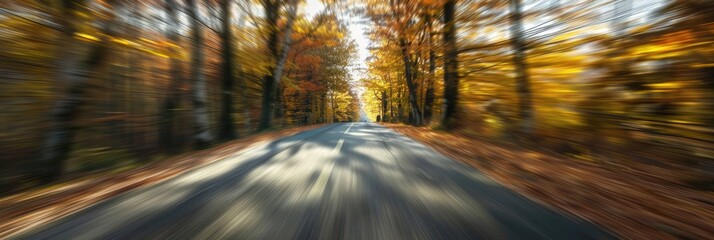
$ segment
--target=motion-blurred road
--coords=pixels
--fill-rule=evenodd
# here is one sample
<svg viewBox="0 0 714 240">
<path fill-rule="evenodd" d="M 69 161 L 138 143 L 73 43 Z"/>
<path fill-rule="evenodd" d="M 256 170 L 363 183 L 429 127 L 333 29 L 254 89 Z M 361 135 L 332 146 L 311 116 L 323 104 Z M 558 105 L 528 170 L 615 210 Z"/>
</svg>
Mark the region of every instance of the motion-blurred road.
<svg viewBox="0 0 714 240">
<path fill-rule="evenodd" d="M 472 168 L 449 159 L 414 141 L 373 123 L 341 123 L 309 131 L 239 152 L 223 160 L 151 187 L 129 192 L 48 225 L 23 234 L 21 239 L 308 239 L 607 239 L 613 237 L 595 226 L 579 219 L 554 212 L 507 189 Z"/>
</svg>

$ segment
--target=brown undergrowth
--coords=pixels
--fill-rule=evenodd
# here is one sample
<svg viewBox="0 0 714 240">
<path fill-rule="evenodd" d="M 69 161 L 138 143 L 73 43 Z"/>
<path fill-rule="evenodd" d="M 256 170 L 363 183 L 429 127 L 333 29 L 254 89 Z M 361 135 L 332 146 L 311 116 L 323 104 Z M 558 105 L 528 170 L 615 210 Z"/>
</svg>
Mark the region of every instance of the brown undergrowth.
<svg viewBox="0 0 714 240">
<path fill-rule="evenodd" d="M 195 168 L 220 160 L 229 155 L 259 142 L 280 138 L 320 127 L 325 125 L 310 125 L 256 134 L 222 144 L 209 149 L 184 154 L 167 158 L 126 171 L 115 173 L 102 173 L 63 182 L 51 186 L 12 195 L 0 199 L 0 240 L 17 233 L 49 222 L 78 211 L 96 203 L 133 189 L 158 183 Z"/>
<path fill-rule="evenodd" d="M 714 192 L 689 188 L 674 176 L 678 175 L 677 169 L 654 169 L 646 165 L 638 166 L 604 167 L 596 163 L 580 160 L 574 157 L 525 148 L 509 144 L 500 143 L 461 133 L 437 131 L 426 127 L 416 127 L 394 124 L 383 124 L 407 136 L 417 140 L 454 159 L 465 163 L 478 169 L 508 187 L 534 200 L 557 209 L 566 211 L 589 220 L 610 230 L 620 237 L 626 239 L 714 239 Z"/>
</svg>

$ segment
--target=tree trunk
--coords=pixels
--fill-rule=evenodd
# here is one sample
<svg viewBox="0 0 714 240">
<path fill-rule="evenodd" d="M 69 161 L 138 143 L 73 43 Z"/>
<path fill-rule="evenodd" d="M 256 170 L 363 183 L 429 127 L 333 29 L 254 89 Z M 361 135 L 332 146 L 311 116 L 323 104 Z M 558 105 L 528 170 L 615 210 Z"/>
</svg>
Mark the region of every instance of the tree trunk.
<svg viewBox="0 0 714 240">
<path fill-rule="evenodd" d="M 188 0 L 188 13 L 191 23 L 191 28 L 193 29 L 192 36 L 191 76 L 192 84 L 192 100 L 194 109 L 193 113 L 194 117 L 194 146 L 198 149 L 206 148 L 212 143 L 213 139 L 209 129 L 209 120 L 206 97 L 206 82 L 203 73 L 203 63 L 204 59 L 203 46 L 203 34 L 201 26 L 198 19 L 198 9 L 196 0 Z"/>
<path fill-rule="evenodd" d="M 403 61 L 405 69 L 405 78 L 408 89 L 408 95 L 410 108 L 411 124 L 417 126 L 421 125 L 421 112 L 417 103 L 416 88 L 415 90 L 414 82 L 415 72 L 412 68 L 414 64 L 411 59 L 408 52 L 406 40 L 402 36 L 399 42 L 401 50 L 402 56 Z"/>
<path fill-rule="evenodd" d="M 283 42 L 282 47 L 278 52 L 278 40 L 277 21 L 279 10 L 279 4 L 268 0 L 264 5 L 268 21 L 269 27 L 273 28 L 270 35 L 268 43 L 275 61 L 275 67 L 270 71 L 271 75 L 264 76 L 262 111 L 258 130 L 265 130 L 270 128 L 272 124 L 273 110 L 275 107 L 275 96 L 278 85 L 281 80 L 285 64 L 292 40 L 291 36 L 292 32 L 292 27 L 297 9 L 297 2 L 294 0 L 288 2 L 289 7 L 287 21 L 283 33 Z"/>
<path fill-rule="evenodd" d="M 433 31 L 432 22 L 429 18 L 427 24 L 428 31 L 429 59 L 429 70 L 427 79 L 426 84 L 426 91 L 424 99 L 424 123 L 430 123 L 433 115 L 433 111 L 432 107 L 434 102 L 435 94 L 434 86 L 436 65 L 434 45 L 433 38 Z"/>
<path fill-rule="evenodd" d="M 279 82 L 278 80 L 277 84 L 274 101 L 274 113 L 273 115 L 275 119 L 274 118 L 273 124 L 275 124 L 279 127 L 283 127 L 284 113 L 284 91 L 284 87 L 280 80 Z"/>
<path fill-rule="evenodd" d="M 444 42 L 444 92 L 443 101 L 444 106 L 442 111 L 441 127 L 447 129 L 453 127 L 453 119 L 457 112 L 459 76 L 458 75 L 458 55 L 456 43 L 455 14 L 455 6 L 456 0 L 447 0 L 444 6 L 444 30 L 443 34 Z"/>
<path fill-rule="evenodd" d="M 305 95 L 304 106 L 306 107 L 303 109 L 307 110 L 303 113 L 301 113 L 302 115 L 303 120 L 302 120 L 301 124 L 304 125 L 310 124 L 310 118 L 309 113 L 312 109 L 312 95 L 308 93 L 308 94 Z"/>
<path fill-rule="evenodd" d="M 386 122 L 387 120 L 386 116 L 387 114 L 387 94 L 385 90 L 382 90 L 381 95 L 381 102 L 382 118 L 382 122 Z"/>
<path fill-rule="evenodd" d="M 403 117 L 402 98 L 402 89 L 398 89 L 397 92 L 397 114 L 396 118 L 397 118 L 395 122 L 403 122 Z"/>
<path fill-rule="evenodd" d="M 700 70 L 702 73 L 702 81 L 705 89 L 710 93 L 714 93 L 714 67 L 705 67 Z M 708 97 L 705 97 L 705 106 L 709 107 L 706 109 L 714 109 L 714 94 L 708 94 Z M 705 124 L 709 126 L 714 126 L 714 111 L 709 111 L 707 115 L 705 115 Z"/>
<path fill-rule="evenodd" d="M 63 65 L 71 69 L 58 69 L 58 77 L 63 78 L 68 84 L 64 96 L 55 103 L 51 111 L 51 128 L 46 137 L 41 156 L 41 162 L 39 176 L 38 176 L 43 183 L 48 183 L 57 179 L 63 173 L 63 166 L 68 157 L 72 147 L 73 136 L 75 131 L 74 124 L 81 106 L 85 103 L 85 93 L 88 83 L 92 76 L 100 67 L 108 53 L 109 49 L 109 43 L 108 39 L 113 35 L 114 13 L 111 18 L 105 21 L 102 25 L 100 41 L 93 43 L 85 60 Z M 74 21 L 77 20 L 72 17 L 70 12 L 76 3 L 73 1 L 63 1 L 63 12 L 70 15 L 71 19 L 64 23 L 71 25 L 61 27 L 69 31 L 75 31 Z M 106 1 L 110 5 L 114 5 L 116 1 Z M 75 41 L 65 43 L 70 45 L 75 43 Z"/>
<path fill-rule="evenodd" d="M 279 38 L 279 33 L 277 24 L 279 15 L 280 6 L 277 1 L 269 0 L 262 1 L 266 17 L 266 24 L 269 29 L 269 35 L 267 43 L 267 46 L 270 52 L 271 61 L 276 61 L 279 54 L 278 44 Z M 271 75 L 266 74 L 263 78 L 262 104 L 258 130 L 264 130 L 269 128 L 271 119 L 273 99 L 274 92 L 271 91 L 273 83 Z M 268 66 L 268 73 L 273 73 L 274 71 L 272 66 Z"/>
<path fill-rule="evenodd" d="M 223 32 L 222 33 L 222 70 L 222 101 L 221 114 L 219 128 L 219 138 L 222 140 L 229 140 L 237 138 L 236 137 L 233 115 L 233 98 L 234 92 L 233 57 L 232 27 L 231 20 L 232 15 L 230 9 L 232 0 L 221 0 L 221 6 L 222 16 L 221 20 Z"/>
<path fill-rule="evenodd" d="M 174 141 L 175 137 L 174 130 L 175 132 L 176 118 L 175 113 L 180 103 L 181 93 L 180 87 L 183 83 L 182 69 L 182 65 L 177 56 L 179 53 L 178 48 L 174 46 L 170 46 L 171 57 L 170 62 L 170 71 L 171 82 L 161 110 L 159 132 L 160 144 L 165 151 L 171 153 L 175 153 L 179 150 Z M 170 26 L 166 37 L 174 44 L 178 45 L 179 41 L 179 33 L 178 35 L 179 22 L 176 3 L 175 0 L 166 0 L 165 3 L 166 7 L 166 11 L 170 19 Z"/>
<path fill-rule="evenodd" d="M 323 92 L 321 93 L 321 97 L 318 102 L 320 103 L 320 109 L 319 122 L 321 123 L 325 123 L 326 121 L 326 102 L 327 104 L 326 94 L 327 93 Z"/>
<path fill-rule="evenodd" d="M 511 36 L 512 34 L 511 42 L 514 53 L 513 59 L 515 68 L 516 90 L 519 97 L 519 114 L 521 121 L 521 131 L 526 134 L 532 133 L 533 123 L 533 111 L 530 86 L 525 53 L 526 47 L 523 41 L 522 22 L 520 0 L 511 0 L 510 4 L 511 10 Z"/>
<path fill-rule="evenodd" d="M 334 91 L 332 95 L 331 93 L 331 104 L 332 118 L 332 122 L 339 122 L 339 120 L 337 117 L 337 109 L 336 98 L 334 93 Z"/>
<path fill-rule="evenodd" d="M 238 81 L 240 90 L 242 105 L 244 123 L 243 130 L 246 134 L 252 131 L 252 124 L 251 109 L 250 102 L 251 100 L 249 96 L 248 97 L 247 81 L 246 77 L 242 74 L 241 74 Z"/>
<path fill-rule="evenodd" d="M 389 118 L 384 122 L 391 122 L 394 117 L 394 99 L 393 101 L 394 94 L 394 90 L 393 85 L 391 80 L 392 79 L 387 76 L 388 86 L 389 93 L 388 94 L 388 98 Z"/>
</svg>

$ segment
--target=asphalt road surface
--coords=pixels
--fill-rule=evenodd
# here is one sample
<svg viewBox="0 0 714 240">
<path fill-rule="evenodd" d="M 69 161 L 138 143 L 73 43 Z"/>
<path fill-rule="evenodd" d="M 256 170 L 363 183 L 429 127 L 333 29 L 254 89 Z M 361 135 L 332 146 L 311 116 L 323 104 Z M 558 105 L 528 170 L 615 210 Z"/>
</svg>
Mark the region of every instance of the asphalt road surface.
<svg viewBox="0 0 714 240">
<path fill-rule="evenodd" d="M 305 132 L 238 152 L 218 162 L 189 172 L 154 186 L 131 191 L 17 237 L 21 239 L 366 239 L 610 239 L 614 237 L 596 226 L 575 217 L 556 212 L 512 192 L 470 167 L 452 160 L 413 140 L 373 123 L 340 123 Z"/>
</svg>

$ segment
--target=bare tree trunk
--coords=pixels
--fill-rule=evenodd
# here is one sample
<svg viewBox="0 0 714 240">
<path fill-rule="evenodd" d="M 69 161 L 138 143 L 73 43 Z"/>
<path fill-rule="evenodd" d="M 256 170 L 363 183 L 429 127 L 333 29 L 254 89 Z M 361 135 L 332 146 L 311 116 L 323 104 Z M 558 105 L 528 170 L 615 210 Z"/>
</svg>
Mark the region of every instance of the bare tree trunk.
<svg viewBox="0 0 714 240">
<path fill-rule="evenodd" d="M 288 17 L 283 34 L 283 42 L 281 50 L 280 55 L 277 59 L 275 71 L 273 72 L 272 85 L 273 89 L 270 91 L 277 95 L 283 93 L 278 89 L 281 85 L 281 81 L 285 66 L 288 55 L 292 42 L 292 27 L 297 10 L 297 2 L 293 0 L 289 2 L 289 6 Z M 271 102 L 271 108 L 275 108 L 276 101 L 275 97 L 282 97 L 280 96 L 274 96 Z"/>
<path fill-rule="evenodd" d="M 242 105 L 242 117 L 244 121 L 243 132 L 247 134 L 252 131 L 252 123 L 250 103 L 250 97 L 248 96 L 247 81 L 248 81 L 244 73 L 245 73 L 242 67 L 239 67 L 238 83 L 240 91 Z M 242 14 L 237 18 L 239 19 L 238 24 L 238 29 L 243 29 L 244 25 L 245 27 L 246 15 Z M 236 48 L 241 48 L 243 45 L 237 45 Z M 239 44 L 242 42 L 236 42 Z M 240 63 L 237 65 L 241 66 Z"/>
<path fill-rule="evenodd" d="M 334 91 L 332 95 L 331 93 L 331 104 L 332 118 L 332 122 L 339 122 L 339 120 L 337 117 L 337 112 L 336 107 L 337 109 L 336 98 Z"/>
<path fill-rule="evenodd" d="M 250 100 L 247 89 L 246 79 L 243 75 L 239 77 L 239 81 L 241 92 L 241 100 L 243 103 L 243 112 L 244 124 L 243 129 L 244 127 L 244 132 L 248 133 L 248 132 L 252 131 L 252 126 L 251 109 L 249 104 Z"/>
<path fill-rule="evenodd" d="M 176 144 L 174 130 L 175 132 L 176 118 L 175 113 L 180 103 L 181 95 L 180 87 L 183 83 L 182 69 L 182 65 L 180 61 L 177 57 L 179 50 L 174 46 L 170 46 L 170 51 L 172 54 L 170 62 L 170 72 L 171 82 L 161 110 L 159 132 L 160 144 L 164 150 L 171 153 L 175 153 L 179 150 Z M 166 0 L 165 3 L 166 7 L 166 11 L 170 19 L 170 24 L 167 35 L 167 38 L 174 44 L 178 45 L 179 41 L 179 33 L 178 35 L 179 22 L 176 3 L 175 0 Z"/>
<path fill-rule="evenodd" d="M 274 56 L 275 66 L 271 71 L 271 75 L 264 76 L 262 110 L 261 117 L 258 129 L 263 130 L 270 128 L 272 124 L 273 110 L 275 107 L 275 97 L 279 83 L 281 80 L 285 64 L 292 40 L 291 36 L 292 32 L 292 27 L 297 10 L 297 2 L 294 0 L 288 2 L 289 7 L 287 21 L 283 31 L 283 42 L 281 50 L 278 52 L 278 48 L 277 44 L 278 40 L 277 21 L 279 10 L 279 4 L 271 1 L 265 1 L 264 6 L 266 10 L 266 15 L 268 19 L 269 25 L 273 29 L 269 38 L 268 44 Z"/>
<path fill-rule="evenodd" d="M 700 70 L 702 75 L 702 81 L 704 86 L 703 89 L 707 89 L 710 92 L 714 92 L 714 67 L 705 67 Z M 706 114 L 703 122 L 709 126 L 714 126 L 714 111 L 709 111 L 707 115 Z M 703 98 L 709 101 L 705 101 L 705 106 L 710 107 L 707 109 L 714 109 L 714 94 L 708 94 L 708 97 Z"/>
<path fill-rule="evenodd" d="M 398 89 L 397 92 L 397 117 L 396 121 L 399 122 L 403 122 L 403 116 L 402 99 L 402 94 L 403 90 L 402 89 Z"/>
<path fill-rule="evenodd" d="M 279 16 L 280 5 L 277 1 L 271 0 L 264 0 L 262 1 L 265 12 L 266 22 L 269 32 L 269 38 L 268 36 L 267 46 L 270 51 L 270 56 L 272 61 L 276 61 L 279 54 L 279 33 L 277 24 Z M 273 85 L 272 76 L 266 74 L 263 78 L 262 104 L 260 120 L 259 121 L 258 130 L 264 130 L 269 128 L 271 120 L 273 96 L 274 92 L 270 91 Z M 271 74 L 274 72 L 273 67 L 269 66 L 267 71 Z"/>
<path fill-rule="evenodd" d="M 281 127 L 283 126 L 284 116 L 284 99 L 283 92 L 284 88 L 283 84 L 279 81 L 278 81 L 275 94 L 274 103 L 274 108 L 273 106 L 274 112 L 273 117 L 275 118 L 273 124 L 278 125 L 276 126 Z"/>
<path fill-rule="evenodd" d="M 519 115 L 522 122 L 521 127 L 522 132 L 526 134 L 532 133 L 533 127 L 533 111 L 530 86 L 525 53 L 526 47 L 523 41 L 522 22 L 522 16 L 520 0 L 511 0 L 510 4 L 511 10 L 511 20 L 512 24 L 511 29 L 511 33 L 512 37 L 511 42 L 514 53 L 513 59 L 515 68 L 516 90 L 519 97 Z"/>
<path fill-rule="evenodd" d="M 209 120 L 206 97 L 206 82 L 203 73 L 203 63 L 204 59 L 203 46 L 203 34 L 201 26 L 198 19 L 198 8 L 196 0 L 188 0 L 188 13 L 191 23 L 191 28 L 193 29 L 192 36 L 191 76 L 192 84 L 192 100 L 194 108 L 194 143 L 196 148 L 200 149 L 208 147 L 212 143 L 213 139 L 209 129 Z"/>
<path fill-rule="evenodd" d="M 88 83 L 92 76 L 101 66 L 109 51 L 109 37 L 113 35 L 113 27 L 115 23 L 113 13 L 111 18 L 102 23 L 100 41 L 93 43 L 86 58 L 82 61 L 64 65 L 71 69 L 59 69 L 58 76 L 65 79 L 68 84 L 64 96 L 55 103 L 51 111 L 51 129 L 47 135 L 41 154 L 41 169 L 38 177 L 45 183 L 51 182 L 57 179 L 63 172 L 63 166 L 68 157 L 72 147 L 73 136 L 75 131 L 74 124 L 79 113 L 79 109 L 85 102 L 85 93 Z M 63 1 L 64 14 L 69 14 L 70 19 L 65 23 L 71 26 L 63 26 L 63 29 L 74 32 L 76 28 L 74 24 L 75 18 L 71 16 L 71 12 L 77 3 L 71 0 Z M 115 1 L 106 1 L 110 5 L 115 5 Z M 66 43 L 67 44 L 74 44 L 75 41 Z"/>
<path fill-rule="evenodd" d="M 411 109 L 410 116 L 412 116 L 413 121 L 410 123 L 416 126 L 421 125 L 421 115 L 419 107 L 416 100 L 417 99 L 415 86 L 414 85 L 414 78 L 415 74 L 412 68 L 414 64 L 409 54 L 406 41 L 403 36 L 399 41 L 404 65 L 405 69 L 405 78 L 408 90 L 408 94 L 410 109 Z"/>
<path fill-rule="evenodd" d="M 456 43 L 455 12 L 455 8 L 456 0 L 447 0 L 444 6 L 444 30 L 443 34 L 444 42 L 444 90 L 442 115 L 441 124 L 442 128 L 449 128 L 453 127 L 453 119 L 457 112 L 459 76 L 458 75 L 458 55 Z"/>
<path fill-rule="evenodd" d="M 394 97 L 393 99 L 394 93 L 391 80 L 392 79 L 387 78 L 389 82 L 389 112 L 390 110 L 388 122 L 392 122 L 394 118 Z"/>
<path fill-rule="evenodd" d="M 325 123 L 326 121 L 326 105 L 327 101 L 326 96 L 326 92 L 323 92 L 322 91 L 320 100 L 318 101 L 320 104 L 320 111 L 319 122 L 321 123 Z"/>
<path fill-rule="evenodd" d="M 381 95 L 381 102 L 382 118 L 382 122 L 386 122 L 387 120 L 386 116 L 387 114 L 387 94 L 385 90 L 382 90 Z"/>
<path fill-rule="evenodd" d="M 429 70 L 427 79 L 426 84 L 426 92 L 424 102 L 424 123 L 428 124 L 432 121 L 433 111 L 432 107 L 434 103 L 435 93 L 434 87 L 435 77 L 436 64 L 433 37 L 433 30 L 432 21 L 429 17 L 427 24 L 428 31 L 429 59 Z"/>
<path fill-rule="evenodd" d="M 312 110 L 312 95 L 308 93 L 308 94 L 305 95 L 305 98 L 303 102 L 306 110 L 303 114 L 302 112 L 302 119 L 301 123 L 302 125 L 306 125 L 310 124 L 310 118 L 308 113 Z"/>
<path fill-rule="evenodd" d="M 233 106 L 234 84 L 233 66 L 234 62 L 233 55 L 233 43 L 231 18 L 232 16 L 230 7 L 232 0 L 221 0 L 221 6 L 222 16 L 221 20 L 223 32 L 222 33 L 222 52 L 221 52 L 223 60 L 222 65 L 222 98 L 223 96 L 219 129 L 219 138 L 222 140 L 228 140 L 235 139 L 236 137 L 233 115 Z"/>
</svg>

